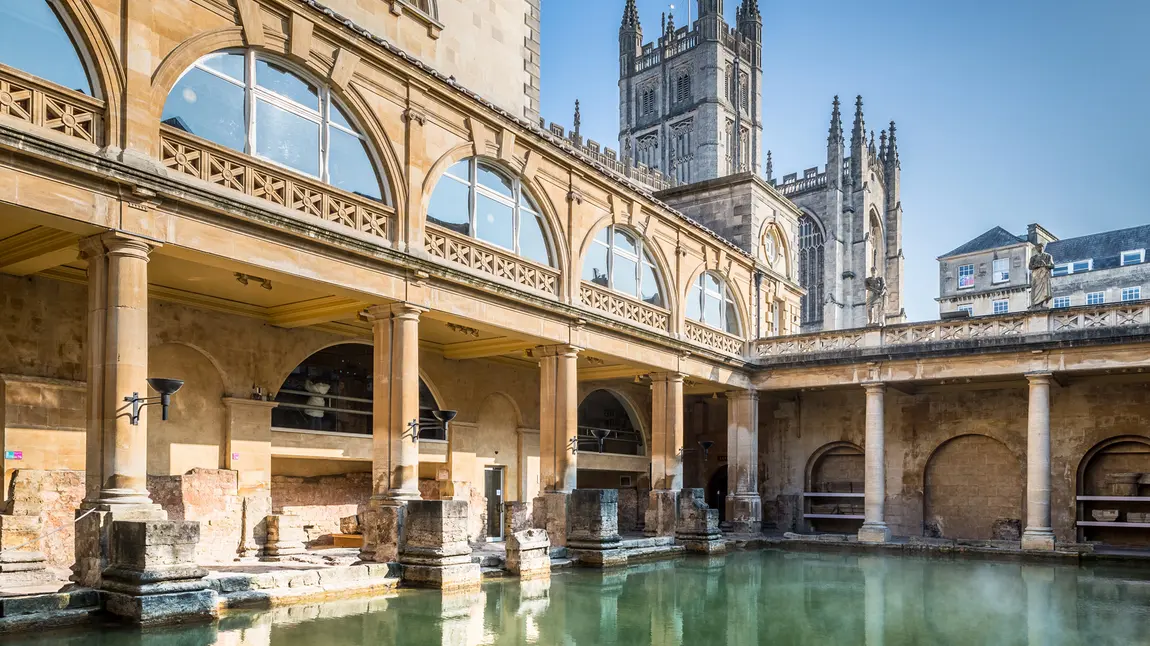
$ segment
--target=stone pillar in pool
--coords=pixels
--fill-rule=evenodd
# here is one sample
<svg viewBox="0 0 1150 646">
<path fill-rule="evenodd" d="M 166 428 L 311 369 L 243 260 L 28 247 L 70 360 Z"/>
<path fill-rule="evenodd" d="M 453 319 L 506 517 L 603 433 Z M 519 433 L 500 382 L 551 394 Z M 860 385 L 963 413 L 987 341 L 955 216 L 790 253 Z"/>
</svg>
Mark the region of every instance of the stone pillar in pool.
<svg viewBox="0 0 1150 646">
<path fill-rule="evenodd" d="M 727 437 L 728 441 L 728 475 L 729 491 L 726 500 L 726 527 L 730 532 L 758 534 L 761 530 L 762 520 L 762 502 L 758 490 L 758 439 L 759 429 L 758 392 L 754 390 L 728 391 Z"/>
<path fill-rule="evenodd" d="M 420 498 L 418 483 L 419 453 L 411 422 L 419 420 L 419 362 L 418 331 L 420 314 L 426 310 L 409 302 L 368 308 L 367 314 L 373 325 L 374 357 L 373 412 L 373 494 L 363 518 L 364 540 L 361 557 L 364 561 L 391 562 L 397 560 L 402 543 L 406 503 Z"/>
<path fill-rule="evenodd" d="M 531 352 L 540 362 L 540 486 L 542 493 L 533 500 L 532 525 L 547 531 L 552 546 L 565 546 L 567 541 L 568 496 L 577 486 L 577 456 L 575 444 L 577 436 L 577 360 L 580 349 L 571 345 L 539 346 Z"/>
<path fill-rule="evenodd" d="M 618 489 L 577 489 L 572 491 L 568 500 L 568 534 L 566 543 L 569 556 L 585 565 L 593 567 L 608 567 L 626 564 L 626 556 L 619 550 L 621 539 L 618 532 Z"/>
<path fill-rule="evenodd" d="M 472 562 L 467 533 L 468 502 L 460 500 L 413 500 L 406 503 L 402 545 L 398 561 L 403 567 L 402 582 L 412 586 L 456 590 L 478 588 L 480 581 L 480 565 Z"/>
<path fill-rule="evenodd" d="M 652 437 L 650 449 L 651 467 L 651 488 L 645 520 L 644 531 L 647 536 L 674 536 L 676 530 L 678 506 L 677 497 L 683 485 L 682 451 L 684 440 L 684 420 L 683 375 L 678 373 L 655 373 L 651 375 L 652 381 Z"/>
<path fill-rule="evenodd" d="M 709 508 L 705 501 L 705 490 L 700 488 L 692 489 L 683 489 L 679 494 L 679 503 L 676 542 L 690 552 L 709 554 L 717 554 L 727 551 L 719 526 L 719 510 Z"/>
<path fill-rule="evenodd" d="M 112 524 L 110 566 L 103 573 L 101 586 L 104 611 L 131 623 L 148 625 L 212 619 L 217 613 L 217 596 L 205 579 L 207 571 L 196 564 L 195 559 L 200 529 L 199 523 L 190 521 L 128 521 L 114 520 Z"/>
<path fill-rule="evenodd" d="M 1051 471 L 1050 400 L 1051 372 L 1027 373 L 1029 384 L 1029 401 L 1027 451 L 1027 483 L 1026 496 L 1027 521 L 1021 540 L 1021 549 L 1050 551 L 1055 549 L 1055 539 L 1051 524 Z"/>
<path fill-rule="evenodd" d="M 88 327 L 86 340 L 87 386 L 86 495 L 77 516 L 75 531 L 75 555 L 72 580 L 81 586 L 99 588 L 111 555 L 111 536 L 113 521 L 132 520 L 166 520 L 166 513 L 152 501 L 146 487 L 148 414 L 143 410 L 135 425 L 125 413 L 125 398 L 137 392 L 141 398 L 153 396 L 146 381 L 148 366 L 148 264 L 150 252 L 157 246 L 154 242 L 116 232 L 93 237 L 81 241 L 81 254 L 88 264 Z"/>
<path fill-rule="evenodd" d="M 858 534 L 859 541 L 869 543 L 881 543 L 890 541 L 890 532 L 885 522 L 885 424 L 884 420 L 885 390 L 886 386 L 882 383 L 871 382 L 863 384 L 866 394 L 865 433 L 865 514 L 864 523 Z"/>
</svg>

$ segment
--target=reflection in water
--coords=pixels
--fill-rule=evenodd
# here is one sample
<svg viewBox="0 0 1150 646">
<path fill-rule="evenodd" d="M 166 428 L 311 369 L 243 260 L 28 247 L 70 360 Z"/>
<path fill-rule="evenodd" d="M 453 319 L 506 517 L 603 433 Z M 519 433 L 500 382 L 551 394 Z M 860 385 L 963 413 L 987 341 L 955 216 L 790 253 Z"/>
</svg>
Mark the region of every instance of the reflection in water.
<svg viewBox="0 0 1150 646">
<path fill-rule="evenodd" d="M 470 594 L 443 595 L 433 591 L 405 591 L 389 597 L 289 607 L 258 613 L 231 613 L 216 625 L 143 632 L 123 630 L 46 635 L 15 640 L 16 644 L 183 646 L 309 646 L 323 644 L 423 646 L 520 645 L 639 646 L 797 644 L 863 644 L 867 646 L 999 644 L 1037 646 L 1064 644 L 1150 644 L 1150 571 L 1136 571 L 1130 565 L 1083 567 L 779 552 L 754 552 L 649 564 L 628 570 L 560 572 L 550 581 L 497 580 Z"/>
</svg>

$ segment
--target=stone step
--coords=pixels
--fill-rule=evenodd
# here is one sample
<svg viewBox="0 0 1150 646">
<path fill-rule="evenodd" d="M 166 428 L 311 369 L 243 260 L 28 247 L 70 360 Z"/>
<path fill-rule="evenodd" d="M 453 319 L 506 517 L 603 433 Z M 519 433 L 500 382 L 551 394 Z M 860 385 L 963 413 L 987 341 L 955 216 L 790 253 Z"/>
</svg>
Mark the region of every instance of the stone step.
<svg viewBox="0 0 1150 646">
<path fill-rule="evenodd" d="M 673 539 L 669 544 L 665 543 L 629 548 L 622 550 L 627 559 L 628 564 L 645 561 L 669 558 L 674 558 L 685 554 L 685 548 L 679 545 L 674 545 Z"/>
<path fill-rule="evenodd" d="M 570 568 L 574 566 L 574 562 L 570 559 L 566 558 L 559 558 L 551 557 L 551 570 Z"/>
<path fill-rule="evenodd" d="M 666 536 L 662 537 L 626 537 L 622 539 L 618 545 L 620 549 L 629 550 L 642 550 L 665 546 L 671 546 L 675 545 L 675 538 L 671 536 Z"/>
<path fill-rule="evenodd" d="M 11 617 L 69 610 L 96 609 L 99 605 L 99 595 L 97 591 L 88 589 L 84 589 L 71 592 L 62 592 L 0 598 L 0 617 L 7 618 Z"/>
<path fill-rule="evenodd" d="M 509 574 L 506 570 L 501 567 L 481 567 L 480 573 L 482 578 L 486 579 L 491 578 L 503 578 Z"/>
</svg>

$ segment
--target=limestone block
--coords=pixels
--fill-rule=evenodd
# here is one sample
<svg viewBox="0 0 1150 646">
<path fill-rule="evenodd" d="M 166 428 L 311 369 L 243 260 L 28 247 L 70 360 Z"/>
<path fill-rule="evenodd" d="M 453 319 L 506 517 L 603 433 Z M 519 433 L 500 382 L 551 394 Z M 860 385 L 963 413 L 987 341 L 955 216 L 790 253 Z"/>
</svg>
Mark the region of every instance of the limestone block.
<svg viewBox="0 0 1150 646">
<path fill-rule="evenodd" d="M 550 574 L 550 541 L 545 531 L 540 529 L 528 529 L 508 535 L 506 543 L 506 555 L 505 566 L 508 571 L 520 575 L 521 579 L 549 578 Z"/>
<path fill-rule="evenodd" d="M 763 514 L 762 509 L 762 500 L 758 494 L 746 495 L 735 494 L 727 496 L 726 503 L 726 527 L 731 533 L 748 534 L 757 534 L 761 532 Z"/>
<path fill-rule="evenodd" d="M 648 504 L 644 526 L 644 532 L 648 537 L 665 536 L 674 536 L 675 532 L 677 516 L 677 492 L 670 490 L 651 490 L 648 497 Z"/>
<path fill-rule="evenodd" d="M 513 534 L 530 528 L 532 524 L 531 511 L 531 506 L 526 502 L 514 501 L 504 503 L 504 536 L 510 536 Z"/>
<path fill-rule="evenodd" d="M 307 538 L 303 528 L 303 519 L 298 516 L 290 515 L 273 515 L 266 516 L 266 523 L 267 543 L 265 547 L 265 560 L 275 561 L 282 560 L 290 556 L 305 553 L 304 543 Z"/>
<path fill-rule="evenodd" d="M 364 544 L 360 552 L 360 559 L 366 562 L 389 563 L 398 561 L 400 546 L 403 536 L 403 527 L 406 515 L 406 503 L 402 501 L 380 501 L 372 500 L 368 508 L 361 516 L 361 529 L 364 536 Z"/>
<path fill-rule="evenodd" d="M 679 493 L 678 508 L 678 522 L 676 532 L 676 540 L 688 551 L 710 554 L 724 552 L 726 548 L 719 529 L 718 510 L 709 508 L 705 501 L 705 493 L 703 489 L 684 489 Z"/>
<path fill-rule="evenodd" d="M 340 533 L 345 534 L 356 534 L 360 533 L 360 523 L 358 515 L 354 516 L 348 516 L 340 519 Z"/>
<path fill-rule="evenodd" d="M 110 541 L 110 565 L 103 573 L 101 583 L 105 610 L 128 622 L 147 625 L 212 619 L 216 613 L 216 595 L 205 578 L 208 572 L 195 564 L 196 550 L 200 535 L 198 521 L 127 521 L 113 520 Z"/>
<path fill-rule="evenodd" d="M 39 516 L 0 515 L 0 549 L 5 551 L 12 550 L 38 550 L 42 524 Z"/>
<path fill-rule="evenodd" d="M 37 551 L 7 551 L 0 554 L 0 591 L 8 590 L 15 587 L 47 584 L 56 577 L 46 569 L 47 565 L 45 554 Z"/>
<path fill-rule="evenodd" d="M 400 548 L 399 561 L 403 566 L 403 581 L 409 585 L 447 589 L 476 588 L 480 581 L 480 566 L 471 561 L 471 549 L 467 541 L 468 503 L 461 500 L 446 500 L 432 501 L 417 500 L 408 502 L 403 523 L 403 540 Z"/>
<path fill-rule="evenodd" d="M 75 535 L 75 563 L 72 568 L 73 573 L 71 580 L 84 587 L 100 588 L 103 574 L 112 559 L 112 530 L 115 521 L 145 521 L 166 520 L 166 513 L 154 505 L 124 505 L 112 511 L 76 510 Z"/>
<path fill-rule="evenodd" d="M 575 489 L 570 495 L 568 506 L 568 527 L 567 546 L 579 549 L 602 549 L 618 543 L 620 539 L 618 532 L 618 491 L 613 489 Z"/>
<path fill-rule="evenodd" d="M 553 546 L 559 547 L 567 545 L 567 510 L 569 494 L 561 492 L 547 492 L 534 499 L 532 509 L 532 526 L 546 530 Z"/>
</svg>

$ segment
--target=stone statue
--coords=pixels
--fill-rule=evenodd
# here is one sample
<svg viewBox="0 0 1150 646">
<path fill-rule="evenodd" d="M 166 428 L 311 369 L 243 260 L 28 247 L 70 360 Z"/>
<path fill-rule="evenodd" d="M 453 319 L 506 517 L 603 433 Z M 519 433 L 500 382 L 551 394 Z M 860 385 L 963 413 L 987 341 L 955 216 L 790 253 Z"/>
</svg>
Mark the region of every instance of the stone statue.
<svg viewBox="0 0 1150 646">
<path fill-rule="evenodd" d="M 1029 263 L 1030 277 L 1031 302 L 1030 309 L 1044 309 L 1048 308 L 1052 299 L 1052 293 L 1051 278 L 1053 269 L 1055 265 L 1052 255 L 1045 251 L 1045 244 L 1039 243 L 1037 247 L 1037 252 L 1031 256 Z"/>
<path fill-rule="evenodd" d="M 867 305 L 868 325 L 883 325 L 884 321 L 884 310 L 885 298 L 887 289 L 885 279 L 877 274 L 876 268 L 872 267 L 871 276 L 865 280 L 865 287 L 868 294 Z"/>
</svg>

